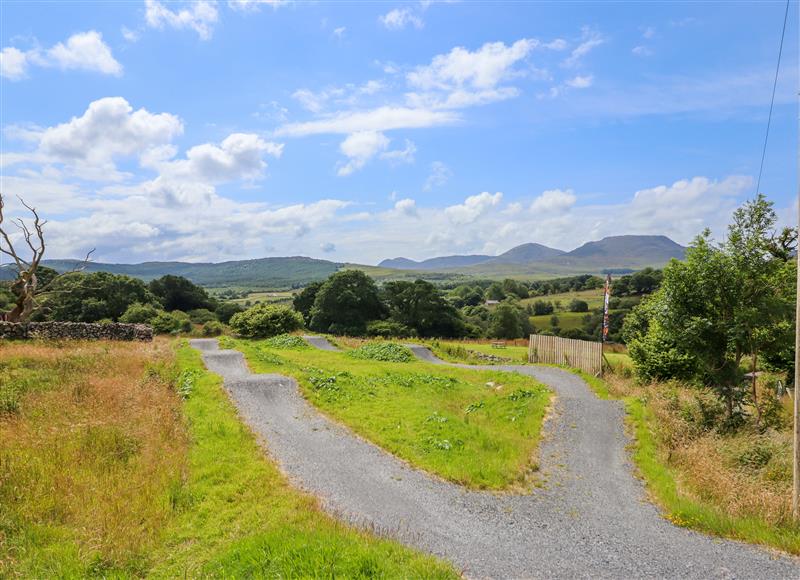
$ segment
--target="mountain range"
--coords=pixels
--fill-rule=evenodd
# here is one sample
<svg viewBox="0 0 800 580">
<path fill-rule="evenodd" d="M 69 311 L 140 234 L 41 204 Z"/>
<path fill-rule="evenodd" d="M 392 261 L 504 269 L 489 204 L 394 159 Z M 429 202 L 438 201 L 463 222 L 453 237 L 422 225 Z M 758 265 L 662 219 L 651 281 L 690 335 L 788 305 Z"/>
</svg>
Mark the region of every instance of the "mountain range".
<svg viewBox="0 0 800 580">
<path fill-rule="evenodd" d="M 666 236 L 636 235 L 608 236 L 598 241 L 589 242 L 569 252 L 534 243 L 528 243 L 517 246 L 497 256 L 483 255 L 454 255 L 431 258 L 421 261 L 416 261 L 401 257 L 384 260 L 377 266 L 402 270 L 445 271 L 454 269 L 484 271 L 495 266 L 525 266 L 549 264 L 554 267 L 574 268 L 587 268 L 589 273 L 610 269 L 629 268 L 634 269 L 647 266 L 658 266 L 663 265 L 673 258 L 683 259 L 686 249 Z"/>
<path fill-rule="evenodd" d="M 631 271 L 649 266 L 660 267 L 673 258 L 683 259 L 686 249 L 665 236 L 640 236 L 630 235 L 609 237 L 585 244 L 568 252 L 533 243 L 519 245 L 497 256 L 483 255 L 456 255 L 437 257 L 421 261 L 399 258 L 382 261 L 377 267 L 342 263 L 305 257 L 274 257 L 213 263 L 161 262 L 148 262 L 137 264 L 119 264 L 92 262 L 85 267 L 86 272 L 102 271 L 133 276 L 147 281 L 168 274 L 183 276 L 199 284 L 209 287 L 236 287 L 244 289 L 279 289 L 303 286 L 311 282 L 324 279 L 342 268 L 361 269 L 376 279 L 389 280 L 422 278 L 432 280 L 457 280 L 478 277 L 500 278 L 509 277 L 542 278 L 583 274 L 599 274 L 605 271 Z M 81 263 L 77 260 L 45 260 L 42 264 L 62 272 L 71 270 Z M 12 267 L 0 265 L 0 280 L 16 277 Z"/>
</svg>

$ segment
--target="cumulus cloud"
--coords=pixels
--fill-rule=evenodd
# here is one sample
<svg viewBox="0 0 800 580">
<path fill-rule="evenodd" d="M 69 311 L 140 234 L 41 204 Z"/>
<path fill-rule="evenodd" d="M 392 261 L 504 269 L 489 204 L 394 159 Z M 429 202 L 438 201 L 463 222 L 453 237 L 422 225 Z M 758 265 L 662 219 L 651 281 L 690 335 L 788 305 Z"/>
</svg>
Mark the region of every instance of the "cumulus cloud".
<svg viewBox="0 0 800 580">
<path fill-rule="evenodd" d="M 143 108 L 136 110 L 122 97 L 108 97 L 92 102 L 81 117 L 74 117 L 68 122 L 30 133 L 28 137 L 38 142 L 38 155 L 48 160 L 71 165 L 78 169 L 91 170 L 101 179 L 116 171 L 113 161 L 117 157 L 137 155 L 152 147 L 165 144 L 183 132 L 183 124 L 178 117 L 168 113 L 153 114 Z"/>
<path fill-rule="evenodd" d="M 103 41 L 102 34 L 94 30 L 75 34 L 71 36 L 64 42 L 60 42 L 48 49 L 35 48 L 27 51 L 22 51 L 14 47 L 6 47 L 0 53 L 0 76 L 13 80 L 18 80 L 26 77 L 29 66 L 54 67 L 63 70 L 80 70 L 96 72 L 117 76 L 121 75 L 123 71 L 122 65 L 115 59 L 109 46 Z"/>
<path fill-rule="evenodd" d="M 408 8 L 402 9 L 394 9 L 384 15 L 380 16 L 379 20 L 384 27 L 391 30 L 398 30 L 403 29 L 410 25 L 420 30 L 424 25 L 423 20 Z"/>
<path fill-rule="evenodd" d="M 350 161 L 339 167 L 337 174 L 340 176 L 347 176 L 360 169 L 372 158 L 378 153 L 387 149 L 390 141 L 386 136 L 379 132 L 373 131 L 361 131 L 349 135 L 340 145 L 340 149 L 341 153 L 348 157 Z"/>
<path fill-rule="evenodd" d="M 390 162 L 390 164 L 397 164 L 414 163 L 415 155 L 417 150 L 415 144 L 406 138 L 405 143 L 405 147 L 402 149 L 397 149 L 383 152 L 380 156 L 381 158 Z"/>
<path fill-rule="evenodd" d="M 563 190 L 556 189 L 545 191 L 539 196 L 532 201 L 530 208 L 533 213 L 553 213 L 565 211 L 573 206 L 577 199 L 572 190 Z"/>
<path fill-rule="evenodd" d="M 175 11 L 171 10 L 157 0 L 145 0 L 145 20 L 150 28 L 162 29 L 166 27 L 177 29 L 190 29 L 195 31 L 202 40 L 209 40 L 213 33 L 213 27 L 218 19 L 218 13 L 215 1 L 199 0 L 190 4 L 185 8 Z"/>
<path fill-rule="evenodd" d="M 594 80 L 593 75 L 588 75 L 582 76 L 578 75 L 570 79 L 565 82 L 566 85 L 572 88 L 576 88 L 580 89 L 587 88 L 592 86 Z"/>
<path fill-rule="evenodd" d="M 397 201 L 394 206 L 394 208 L 399 214 L 411 217 L 417 217 L 418 215 L 417 208 L 415 200 L 409 198 L 405 198 Z"/>
<path fill-rule="evenodd" d="M 452 223 L 461 225 L 473 223 L 480 217 L 485 214 L 491 209 L 499 205 L 503 198 L 503 194 L 499 192 L 492 194 L 488 192 L 481 192 L 483 193 L 466 198 L 462 204 L 446 207 L 444 210 L 445 215 L 449 218 Z"/>
<path fill-rule="evenodd" d="M 289 4 L 291 0 L 228 0 L 228 6 L 232 9 L 245 12 L 258 10 L 262 6 L 269 6 L 275 9 L 281 6 Z"/>
</svg>

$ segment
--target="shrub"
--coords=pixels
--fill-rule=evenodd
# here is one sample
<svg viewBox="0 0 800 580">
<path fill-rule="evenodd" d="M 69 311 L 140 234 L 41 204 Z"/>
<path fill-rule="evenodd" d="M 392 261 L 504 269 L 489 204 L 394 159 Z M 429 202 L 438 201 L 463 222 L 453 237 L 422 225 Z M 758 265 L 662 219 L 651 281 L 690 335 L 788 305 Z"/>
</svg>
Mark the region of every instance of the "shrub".
<svg viewBox="0 0 800 580">
<path fill-rule="evenodd" d="M 256 338 L 265 338 L 292 332 L 299 329 L 303 326 L 303 316 L 289 307 L 264 304 L 258 304 L 245 311 L 233 315 L 229 323 L 236 333 L 243 337 Z"/>
<path fill-rule="evenodd" d="M 268 339 L 264 342 L 269 348 L 285 349 L 302 349 L 309 348 L 309 345 L 299 336 L 287 334 L 282 334 Z"/>
<path fill-rule="evenodd" d="M 151 304 L 143 304 L 138 302 L 129 306 L 120 318 L 120 322 L 127 323 L 135 323 L 150 324 L 158 315 L 160 311 Z"/>
<path fill-rule="evenodd" d="M 215 312 L 218 320 L 224 324 L 228 324 L 233 315 L 244 311 L 244 308 L 238 304 L 233 302 L 224 302 L 219 304 Z"/>
<path fill-rule="evenodd" d="M 414 332 L 407 326 L 398 322 L 388 320 L 384 321 L 373 321 L 367 324 L 367 335 L 374 337 L 406 337 L 413 336 Z"/>
<path fill-rule="evenodd" d="M 202 328 L 202 332 L 203 336 L 217 336 L 221 335 L 224 331 L 224 325 L 218 321 L 213 320 L 205 323 Z"/>
<path fill-rule="evenodd" d="M 397 343 L 389 342 L 379 342 L 377 343 L 367 343 L 360 347 L 349 352 L 349 356 L 360 359 L 375 360 L 387 362 L 410 362 L 415 357 L 409 348 Z"/>
<path fill-rule="evenodd" d="M 203 308 L 191 310 L 187 313 L 190 319 L 193 324 L 203 324 L 217 319 L 216 315 L 211 311 L 207 309 Z"/>
<path fill-rule="evenodd" d="M 571 312 L 589 312 L 589 307 L 587 302 L 582 300 L 577 299 L 573 299 L 568 306 L 568 310 Z"/>
<path fill-rule="evenodd" d="M 167 312 L 161 311 L 151 322 L 154 332 L 161 334 L 170 334 L 182 332 L 188 332 L 192 330 L 191 322 L 187 314 L 180 311 Z"/>
</svg>

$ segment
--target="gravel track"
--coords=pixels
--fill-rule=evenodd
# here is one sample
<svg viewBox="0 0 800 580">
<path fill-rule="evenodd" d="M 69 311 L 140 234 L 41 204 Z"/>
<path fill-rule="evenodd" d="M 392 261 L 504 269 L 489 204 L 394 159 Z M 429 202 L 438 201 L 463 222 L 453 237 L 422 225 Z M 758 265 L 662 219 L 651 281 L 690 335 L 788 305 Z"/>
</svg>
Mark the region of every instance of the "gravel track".
<svg viewBox="0 0 800 580">
<path fill-rule="evenodd" d="M 450 560 L 472 578 L 800 578 L 800 560 L 741 543 L 717 539 L 670 525 L 646 499 L 642 484 L 633 476 L 625 448 L 627 441 L 623 431 L 623 410 L 619 402 L 598 400 L 579 377 L 559 369 L 519 365 L 461 366 L 523 373 L 550 386 L 558 396 L 540 448 L 540 465 L 546 486 L 524 495 L 475 493 L 417 470 L 320 414 L 300 394 L 295 380 L 278 375 L 250 374 L 241 352 L 218 350 L 216 339 L 191 340 L 202 353 L 208 369 L 223 376 L 225 385 L 245 421 L 263 438 L 269 452 L 294 483 L 319 497 L 325 509 L 346 520 L 389 535 L 405 543 Z M 446 364 L 423 347 L 409 345 L 417 356 L 433 364 Z"/>
</svg>

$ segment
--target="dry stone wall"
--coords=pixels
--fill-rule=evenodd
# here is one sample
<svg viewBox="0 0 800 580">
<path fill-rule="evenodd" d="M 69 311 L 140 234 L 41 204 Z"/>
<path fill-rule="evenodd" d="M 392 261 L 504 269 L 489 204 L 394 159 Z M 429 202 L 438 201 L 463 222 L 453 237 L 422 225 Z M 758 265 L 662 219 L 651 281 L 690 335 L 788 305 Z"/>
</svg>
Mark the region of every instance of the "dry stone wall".
<svg viewBox="0 0 800 580">
<path fill-rule="evenodd" d="M 83 340 L 151 341 L 153 337 L 153 330 L 149 325 L 139 324 L 111 323 L 45 322 L 14 323 L 8 322 L 0 322 L 0 339 L 47 339 L 60 340 L 64 339 Z"/>
</svg>

